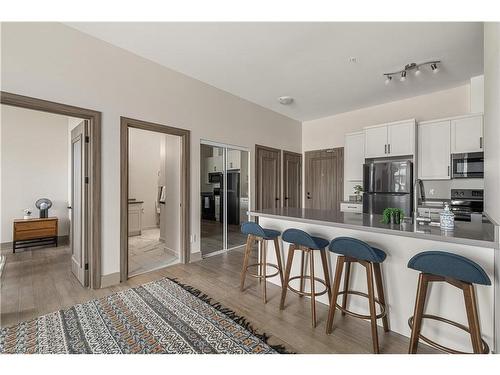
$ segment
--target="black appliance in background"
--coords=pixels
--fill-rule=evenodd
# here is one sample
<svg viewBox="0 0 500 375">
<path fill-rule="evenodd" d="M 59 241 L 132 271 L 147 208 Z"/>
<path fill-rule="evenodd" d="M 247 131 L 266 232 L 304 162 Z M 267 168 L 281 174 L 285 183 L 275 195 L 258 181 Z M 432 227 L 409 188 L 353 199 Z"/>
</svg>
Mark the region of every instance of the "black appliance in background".
<svg viewBox="0 0 500 375">
<path fill-rule="evenodd" d="M 219 186 L 213 187 L 213 193 L 202 193 L 202 219 L 213 220 L 223 223 L 224 203 L 224 196 L 223 198 L 224 187 L 223 174 L 219 172 L 215 172 L 213 173 L 209 173 L 209 182 L 212 184 L 216 184 Z M 240 173 L 238 169 L 233 171 L 227 171 L 227 218 L 228 224 L 239 225 L 240 223 Z M 209 201 L 211 207 L 212 203 L 214 208 L 206 206 Z M 208 196 L 208 201 L 206 200 Z"/>
<path fill-rule="evenodd" d="M 213 192 L 202 192 L 201 195 L 201 215 L 202 219 L 207 220 L 215 220 L 215 200 Z"/>
<path fill-rule="evenodd" d="M 460 221 L 471 221 L 471 214 L 475 213 L 478 214 L 482 214 L 484 206 L 483 190 L 477 189 L 451 189 L 451 201 L 450 208 L 455 216 L 455 220 Z"/>
<path fill-rule="evenodd" d="M 452 178 L 484 178 L 484 152 L 477 152 L 475 153 L 470 153 L 452 154 Z"/>
<path fill-rule="evenodd" d="M 401 208 L 404 212 L 406 216 L 411 216 L 413 209 L 413 163 L 408 160 L 402 160 L 398 161 L 371 162 L 363 165 L 363 213 L 374 214 L 382 214 L 384 209 L 389 207 L 394 208 Z"/>
<path fill-rule="evenodd" d="M 209 174 L 209 183 L 212 184 L 220 183 L 221 185 L 223 182 L 223 174 L 220 172 L 212 172 L 210 173 Z"/>
</svg>

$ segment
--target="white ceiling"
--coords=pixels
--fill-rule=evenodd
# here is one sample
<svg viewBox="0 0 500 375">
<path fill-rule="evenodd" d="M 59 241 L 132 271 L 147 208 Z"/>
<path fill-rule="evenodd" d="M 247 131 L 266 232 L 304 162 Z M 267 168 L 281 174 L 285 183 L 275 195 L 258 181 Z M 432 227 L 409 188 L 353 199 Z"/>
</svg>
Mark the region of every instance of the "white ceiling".
<svg viewBox="0 0 500 375">
<path fill-rule="evenodd" d="M 185 23 L 107 23 L 67 23 L 72 27 L 160 64 L 292 118 L 303 121 L 457 86 L 483 71 L 483 23 Z M 401 69 L 406 63 L 426 61 L 430 59 L 440 59 L 443 63 L 438 75 L 426 71 L 418 77 L 411 77 L 404 83 L 395 80 L 388 86 L 384 85 L 383 73 Z M 285 95 L 292 96 L 295 100 L 291 106 L 280 105 L 276 98 Z M 358 63 L 348 62 L 350 56 L 357 57 Z"/>
</svg>

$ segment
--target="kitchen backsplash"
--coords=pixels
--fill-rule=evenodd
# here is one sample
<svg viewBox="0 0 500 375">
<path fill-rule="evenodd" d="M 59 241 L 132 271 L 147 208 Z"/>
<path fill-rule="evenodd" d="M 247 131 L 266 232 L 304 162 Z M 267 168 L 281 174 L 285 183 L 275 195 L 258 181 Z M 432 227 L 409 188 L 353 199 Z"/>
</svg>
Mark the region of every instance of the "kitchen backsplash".
<svg viewBox="0 0 500 375">
<path fill-rule="evenodd" d="M 451 197 L 450 193 L 452 189 L 484 189 L 484 179 L 471 178 L 473 179 L 462 179 L 440 180 L 423 180 L 426 198 L 435 198 L 450 199 Z"/>
</svg>

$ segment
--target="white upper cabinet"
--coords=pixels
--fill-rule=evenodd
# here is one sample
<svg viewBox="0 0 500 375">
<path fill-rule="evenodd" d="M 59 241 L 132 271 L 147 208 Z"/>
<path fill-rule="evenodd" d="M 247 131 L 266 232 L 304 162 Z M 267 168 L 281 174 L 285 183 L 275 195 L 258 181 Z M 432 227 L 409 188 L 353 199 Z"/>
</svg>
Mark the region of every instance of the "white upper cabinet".
<svg viewBox="0 0 500 375">
<path fill-rule="evenodd" d="M 451 120 L 451 153 L 458 153 L 479 152 L 483 151 L 483 116 L 481 115 L 474 116 L 456 119 Z"/>
<path fill-rule="evenodd" d="M 450 132 L 451 126 L 450 121 L 435 122 L 419 124 L 418 129 L 418 178 L 428 180 L 433 180 L 450 179 L 450 161 L 451 157 L 450 146 Z"/>
<path fill-rule="evenodd" d="M 388 150 L 387 152 L 388 156 L 392 156 L 413 155 L 415 146 L 415 120 L 405 122 L 397 123 L 388 125 Z"/>
<path fill-rule="evenodd" d="M 363 167 L 365 154 L 364 150 L 365 140 L 365 136 L 363 132 L 358 132 L 345 135 L 344 158 L 344 179 L 347 181 L 363 181 Z"/>
<path fill-rule="evenodd" d="M 408 155 L 413 155 L 415 150 L 415 120 L 408 120 L 399 122 L 369 127 L 364 129 L 365 135 L 365 157 L 367 158 L 386 157 Z"/>
<path fill-rule="evenodd" d="M 230 170 L 240 169 L 241 165 L 241 151 L 239 150 L 228 150 L 227 153 L 227 169 Z"/>
<path fill-rule="evenodd" d="M 368 158 L 383 157 L 387 156 L 387 125 L 382 125 L 365 128 L 364 135 L 365 133 L 365 157 Z"/>
</svg>

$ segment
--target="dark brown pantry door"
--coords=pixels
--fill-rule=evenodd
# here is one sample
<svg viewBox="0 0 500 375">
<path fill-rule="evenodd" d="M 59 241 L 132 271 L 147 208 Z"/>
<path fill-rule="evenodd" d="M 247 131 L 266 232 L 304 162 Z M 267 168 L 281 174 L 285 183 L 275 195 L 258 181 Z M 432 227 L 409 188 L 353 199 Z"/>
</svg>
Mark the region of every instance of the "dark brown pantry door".
<svg viewBox="0 0 500 375">
<path fill-rule="evenodd" d="M 283 166 L 284 200 L 284 207 L 294 207 L 298 208 L 302 207 L 301 201 L 302 197 L 302 155 L 294 152 L 284 151 L 283 154 Z"/>
<path fill-rule="evenodd" d="M 258 209 L 275 208 L 280 207 L 281 189 L 280 183 L 281 171 L 280 167 L 281 161 L 281 150 L 258 145 L 256 145 L 256 208 Z"/>
<path fill-rule="evenodd" d="M 340 204 L 343 194 L 343 148 L 336 148 L 334 149 L 318 150 L 305 152 L 305 189 L 306 193 L 305 206 L 307 208 L 340 210 Z"/>
</svg>

